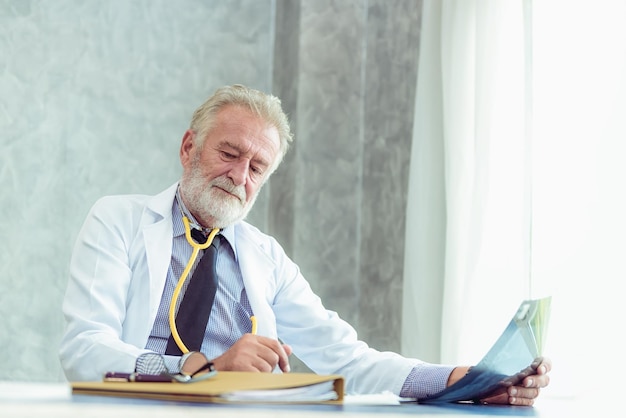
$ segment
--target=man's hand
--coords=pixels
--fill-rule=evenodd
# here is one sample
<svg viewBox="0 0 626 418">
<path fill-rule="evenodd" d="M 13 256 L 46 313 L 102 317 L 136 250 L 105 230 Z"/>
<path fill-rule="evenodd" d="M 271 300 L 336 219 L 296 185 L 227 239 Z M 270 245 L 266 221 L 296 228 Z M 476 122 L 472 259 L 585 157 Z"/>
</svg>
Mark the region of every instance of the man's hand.
<svg viewBox="0 0 626 418">
<path fill-rule="evenodd" d="M 552 368 L 552 362 L 547 358 L 537 358 L 530 366 L 511 378 L 509 382 L 503 382 L 506 388 L 502 393 L 480 400 L 485 403 L 504 404 L 527 406 L 532 406 L 535 399 L 540 395 L 540 389 L 545 387 L 550 383 L 550 378 L 548 374 Z"/>
<path fill-rule="evenodd" d="M 278 365 L 283 372 L 290 372 L 288 356 L 292 353 L 291 347 L 276 340 L 266 337 L 249 334 L 245 334 L 228 350 L 223 354 L 212 361 L 218 371 L 248 371 L 271 372 Z"/>
<path fill-rule="evenodd" d="M 530 366 L 502 382 L 502 387 L 496 390 L 494 394 L 480 400 L 481 403 L 490 404 L 506 404 L 522 406 L 532 406 L 535 399 L 540 395 L 540 389 L 547 386 L 551 380 L 548 374 L 552 368 L 552 364 L 549 359 L 540 357 L 533 362 Z M 468 372 L 469 367 L 461 367 L 454 368 L 448 379 L 447 386 L 450 386 L 458 381 Z"/>
<path fill-rule="evenodd" d="M 529 366 L 513 377 L 518 383 L 507 382 L 509 385 L 503 393 L 480 400 L 486 403 L 517 405 L 529 406 L 533 405 L 542 388 L 546 387 L 550 382 L 550 377 L 548 374 L 552 368 L 552 363 L 549 358 L 540 357 Z M 506 380 L 503 384 L 507 385 Z"/>
</svg>

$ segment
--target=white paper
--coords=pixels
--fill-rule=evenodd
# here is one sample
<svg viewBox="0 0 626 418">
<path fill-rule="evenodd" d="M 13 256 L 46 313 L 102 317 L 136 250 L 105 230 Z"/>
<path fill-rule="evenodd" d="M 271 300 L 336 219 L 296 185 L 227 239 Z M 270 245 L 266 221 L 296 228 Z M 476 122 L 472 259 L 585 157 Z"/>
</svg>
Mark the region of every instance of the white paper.
<svg viewBox="0 0 626 418">
<path fill-rule="evenodd" d="M 336 400 L 338 396 L 334 389 L 334 380 L 311 385 L 293 388 L 281 389 L 236 391 L 221 395 L 224 399 L 235 402 L 237 401 L 246 402 L 254 401 L 257 402 L 304 402 L 319 401 Z"/>
</svg>

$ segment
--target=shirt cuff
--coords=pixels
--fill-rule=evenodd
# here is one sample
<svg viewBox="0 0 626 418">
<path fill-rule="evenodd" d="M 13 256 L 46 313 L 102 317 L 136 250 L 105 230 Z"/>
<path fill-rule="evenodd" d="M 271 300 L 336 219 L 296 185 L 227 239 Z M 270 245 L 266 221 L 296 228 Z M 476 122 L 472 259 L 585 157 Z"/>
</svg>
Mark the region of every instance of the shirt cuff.
<svg viewBox="0 0 626 418">
<path fill-rule="evenodd" d="M 442 365 L 438 365 L 426 363 L 422 363 L 414 367 L 406 379 L 400 393 L 401 397 L 421 399 L 437 393 L 445 389 L 447 384 L 448 379 L 452 371 L 457 366 Z"/>
</svg>

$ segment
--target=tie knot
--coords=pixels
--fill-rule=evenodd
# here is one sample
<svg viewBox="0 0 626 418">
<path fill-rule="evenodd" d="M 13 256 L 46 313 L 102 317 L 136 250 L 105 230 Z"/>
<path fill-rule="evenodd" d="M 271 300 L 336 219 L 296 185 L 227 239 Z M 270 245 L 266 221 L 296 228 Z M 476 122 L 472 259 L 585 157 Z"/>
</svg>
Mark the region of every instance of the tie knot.
<svg viewBox="0 0 626 418">
<path fill-rule="evenodd" d="M 207 238 L 201 230 L 193 228 L 195 229 L 191 229 L 191 235 L 194 240 L 199 244 L 203 244 L 206 242 Z"/>
<path fill-rule="evenodd" d="M 191 235 L 194 240 L 199 244 L 203 244 L 207 241 L 207 237 L 201 230 L 197 229 L 193 228 L 195 229 L 191 229 Z M 210 246 L 214 246 L 215 248 L 219 248 L 221 240 L 221 234 L 216 234 Z"/>
</svg>

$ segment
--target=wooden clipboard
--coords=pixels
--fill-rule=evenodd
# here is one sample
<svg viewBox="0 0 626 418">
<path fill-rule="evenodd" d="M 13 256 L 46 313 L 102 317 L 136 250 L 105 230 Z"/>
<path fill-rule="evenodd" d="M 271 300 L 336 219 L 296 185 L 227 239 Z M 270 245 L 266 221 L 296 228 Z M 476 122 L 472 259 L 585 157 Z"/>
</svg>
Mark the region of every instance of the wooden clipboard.
<svg viewBox="0 0 626 418">
<path fill-rule="evenodd" d="M 312 373 L 281 373 L 231 372 L 218 372 L 217 375 L 207 380 L 190 383 L 109 382 L 105 381 L 91 382 L 71 382 L 72 393 L 79 395 L 107 396 L 176 401 L 181 401 L 207 403 L 230 403 L 237 402 L 226 397 L 229 393 L 244 391 L 281 390 L 295 388 L 301 388 L 326 382 L 333 382 L 333 387 L 337 397 L 332 400 L 290 400 L 288 396 L 281 397 L 280 401 L 271 400 L 265 401 L 261 398 L 253 402 L 258 403 L 318 403 L 333 404 L 342 403 L 344 392 L 344 377 L 337 375 L 319 375 Z"/>
</svg>

